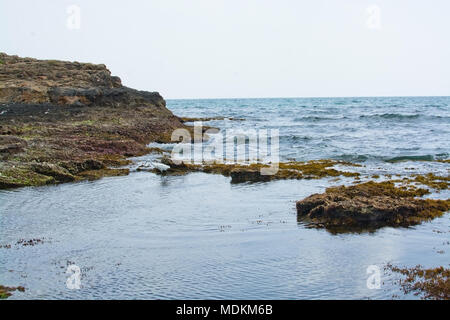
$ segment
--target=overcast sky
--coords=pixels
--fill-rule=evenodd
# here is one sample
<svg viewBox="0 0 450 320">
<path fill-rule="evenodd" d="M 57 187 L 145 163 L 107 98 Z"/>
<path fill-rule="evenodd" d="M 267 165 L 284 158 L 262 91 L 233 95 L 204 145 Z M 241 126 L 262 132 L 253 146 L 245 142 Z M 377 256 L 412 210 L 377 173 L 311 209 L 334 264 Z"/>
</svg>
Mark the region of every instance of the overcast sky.
<svg viewBox="0 0 450 320">
<path fill-rule="evenodd" d="M 291 97 L 426 95 L 450 95 L 450 0 L 379 0 L 375 1 L 355 0 L 317 0 L 313 1 L 285 0 L 223 0 L 194 0 L 184 1 L 158 0 L 142 1 L 136 0 L 120 1 L 0 0 L 0 50 L 9 54 L 47 59 L 55 59 L 106 64 L 114 75 L 121 77 L 124 85 L 143 90 L 158 91 L 166 98 Z M 79 20 L 76 7 L 80 9 Z"/>
</svg>

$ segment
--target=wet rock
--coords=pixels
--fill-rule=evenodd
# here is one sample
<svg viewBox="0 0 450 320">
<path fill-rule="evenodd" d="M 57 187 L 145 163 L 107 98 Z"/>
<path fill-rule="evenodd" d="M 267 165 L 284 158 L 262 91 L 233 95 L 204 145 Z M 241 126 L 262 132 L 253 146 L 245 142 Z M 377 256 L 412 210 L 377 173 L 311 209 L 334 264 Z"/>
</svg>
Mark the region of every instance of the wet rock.
<svg viewBox="0 0 450 320">
<path fill-rule="evenodd" d="M 254 182 L 259 182 L 270 181 L 272 176 L 268 175 L 262 175 L 260 169 L 237 168 L 236 168 L 231 171 L 230 174 L 232 180 L 230 181 L 233 183 Z"/>
<path fill-rule="evenodd" d="M 393 182 L 368 182 L 356 185 L 328 188 L 325 193 L 312 195 L 296 203 L 297 212 L 299 221 L 304 222 L 311 226 L 338 232 L 355 231 L 367 229 L 375 229 L 386 226 L 403 227 L 418 224 L 424 221 L 430 220 L 441 215 L 450 209 L 450 200 L 419 199 L 414 197 L 426 194 L 428 190 L 411 187 L 397 188 Z"/>
</svg>

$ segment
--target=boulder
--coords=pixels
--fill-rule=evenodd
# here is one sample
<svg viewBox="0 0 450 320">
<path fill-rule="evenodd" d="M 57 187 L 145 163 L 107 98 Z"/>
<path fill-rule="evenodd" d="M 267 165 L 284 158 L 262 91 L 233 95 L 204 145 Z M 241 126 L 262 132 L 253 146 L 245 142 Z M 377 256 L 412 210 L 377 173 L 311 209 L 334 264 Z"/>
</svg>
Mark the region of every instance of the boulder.
<svg viewBox="0 0 450 320">
<path fill-rule="evenodd" d="M 386 226 L 396 227 L 401 226 L 405 227 L 423 222 L 440 216 L 450 209 L 450 200 L 436 200 L 415 198 L 429 192 L 426 190 L 413 187 L 409 188 L 396 187 L 392 182 L 369 182 L 356 185 L 328 188 L 325 193 L 312 195 L 296 203 L 298 220 L 314 227 L 325 228 L 331 231 L 349 231 L 367 229 L 375 229 Z"/>
</svg>

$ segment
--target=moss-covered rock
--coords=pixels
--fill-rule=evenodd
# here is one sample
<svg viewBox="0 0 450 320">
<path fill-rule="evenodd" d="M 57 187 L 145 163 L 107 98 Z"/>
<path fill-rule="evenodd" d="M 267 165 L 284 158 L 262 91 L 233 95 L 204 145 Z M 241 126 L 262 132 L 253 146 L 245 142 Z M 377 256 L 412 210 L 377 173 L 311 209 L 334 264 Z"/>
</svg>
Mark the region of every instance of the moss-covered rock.
<svg viewBox="0 0 450 320">
<path fill-rule="evenodd" d="M 450 200 L 419 199 L 415 197 L 428 194 L 428 190 L 413 186 L 396 187 L 394 183 L 389 181 L 377 183 L 371 181 L 351 186 L 343 186 L 328 188 L 325 193 L 312 195 L 296 203 L 297 212 L 299 221 L 304 222 L 313 227 L 324 228 L 334 232 L 357 231 L 367 229 L 375 229 L 386 226 L 396 227 L 401 226 L 405 227 L 423 222 L 440 216 L 450 209 Z"/>
<path fill-rule="evenodd" d="M 2 168 L 0 172 L 0 189 L 12 188 L 28 186 L 39 186 L 54 183 L 56 181 L 53 177 L 37 173 L 30 169 L 25 167 L 21 167 L 13 166 L 14 167 Z"/>
</svg>

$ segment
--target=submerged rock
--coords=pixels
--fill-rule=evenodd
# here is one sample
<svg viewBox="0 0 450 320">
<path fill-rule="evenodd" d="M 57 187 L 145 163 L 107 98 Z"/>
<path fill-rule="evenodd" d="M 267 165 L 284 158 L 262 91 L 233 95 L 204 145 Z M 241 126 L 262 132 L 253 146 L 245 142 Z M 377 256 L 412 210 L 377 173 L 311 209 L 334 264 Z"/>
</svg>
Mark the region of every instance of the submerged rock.
<svg viewBox="0 0 450 320">
<path fill-rule="evenodd" d="M 262 175 L 260 169 L 238 168 L 231 170 L 230 174 L 232 183 L 253 182 L 261 182 L 270 181 L 272 176 L 268 175 Z"/>
<path fill-rule="evenodd" d="M 334 232 L 356 231 L 366 229 L 374 229 L 386 226 L 411 226 L 438 217 L 450 209 L 450 200 L 419 199 L 414 197 L 427 194 L 429 190 L 412 187 L 396 187 L 394 183 L 388 181 L 379 183 L 369 182 L 351 186 L 341 186 L 326 189 L 325 193 L 312 195 L 296 203 L 298 220 L 304 222 L 313 227 L 324 228 Z"/>
</svg>

